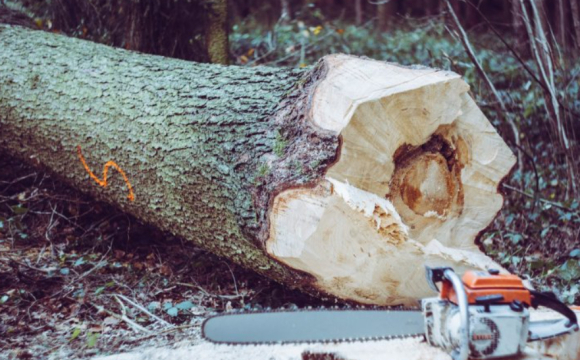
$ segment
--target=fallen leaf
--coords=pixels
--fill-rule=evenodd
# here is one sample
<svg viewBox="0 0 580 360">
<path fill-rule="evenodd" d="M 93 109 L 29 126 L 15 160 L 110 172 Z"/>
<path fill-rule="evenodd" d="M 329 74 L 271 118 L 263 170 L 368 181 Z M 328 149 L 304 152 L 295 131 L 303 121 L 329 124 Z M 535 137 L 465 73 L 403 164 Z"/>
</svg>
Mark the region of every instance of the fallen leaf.
<svg viewBox="0 0 580 360">
<path fill-rule="evenodd" d="M 77 327 L 76 326 L 73 330 L 72 334 L 70 339 L 71 341 L 77 338 L 81 333 L 81 329 Z"/>
<path fill-rule="evenodd" d="M 172 272 L 170 267 L 166 265 L 162 265 L 160 269 L 160 273 L 165 276 L 169 276 L 173 273 Z"/>
<path fill-rule="evenodd" d="M 99 325 L 93 325 L 87 330 L 94 333 L 99 333 L 103 331 L 103 326 Z"/>
</svg>

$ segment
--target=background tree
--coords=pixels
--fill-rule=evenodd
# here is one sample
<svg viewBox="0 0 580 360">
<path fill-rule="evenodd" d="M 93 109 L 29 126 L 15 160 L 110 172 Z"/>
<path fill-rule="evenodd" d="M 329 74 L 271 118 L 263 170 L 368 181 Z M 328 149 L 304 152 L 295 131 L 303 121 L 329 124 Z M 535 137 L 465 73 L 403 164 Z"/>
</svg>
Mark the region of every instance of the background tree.
<svg viewBox="0 0 580 360">
<path fill-rule="evenodd" d="M 207 54 L 210 62 L 227 65 L 229 63 L 228 18 L 228 4 L 227 0 L 212 0 L 209 4 L 207 10 L 205 30 L 205 43 L 207 50 Z"/>
<path fill-rule="evenodd" d="M 90 1 L 78 0 L 56 0 L 49 2 L 34 0 L 23 0 L 23 4 L 43 20 L 42 27 L 51 31 L 62 32 L 67 34 L 132 50 L 183 59 L 205 62 L 215 61 L 221 63 L 227 63 L 228 54 L 227 49 L 227 0 L 204 1 L 200 0 L 94 0 Z"/>
</svg>

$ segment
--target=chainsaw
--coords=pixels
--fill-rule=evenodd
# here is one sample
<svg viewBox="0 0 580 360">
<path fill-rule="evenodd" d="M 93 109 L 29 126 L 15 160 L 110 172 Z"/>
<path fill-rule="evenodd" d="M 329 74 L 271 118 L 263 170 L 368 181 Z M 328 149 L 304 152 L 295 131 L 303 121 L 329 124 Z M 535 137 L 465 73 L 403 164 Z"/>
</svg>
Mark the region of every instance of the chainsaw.
<svg viewBox="0 0 580 360">
<path fill-rule="evenodd" d="M 348 309 L 318 309 L 244 312 L 216 315 L 205 320 L 202 326 L 202 336 L 213 343 L 240 344 L 274 344 L 330 342 L 377 340 L 424 336 L 430 345 L 442 348 L 449 352 L 454 360 L 477 359 L 486 359 L 518 355 L 529 341 L 537 341 L 570 333 L 579 329 L 576 314 L 552 294 L 528 290 L 518 276 L 499 274 L 498 270 L 480 271 L 467 271 L 461 279 L 450 267 L 427 268 L 427 280 L 431 288 L 440 293 L 438 297 L 423 299 L 419 309 L 402 308 Z M 564 318 L 540 321 L 530 321 L 529 307 L 544 306 L 562 314 Z"/>
</svg>

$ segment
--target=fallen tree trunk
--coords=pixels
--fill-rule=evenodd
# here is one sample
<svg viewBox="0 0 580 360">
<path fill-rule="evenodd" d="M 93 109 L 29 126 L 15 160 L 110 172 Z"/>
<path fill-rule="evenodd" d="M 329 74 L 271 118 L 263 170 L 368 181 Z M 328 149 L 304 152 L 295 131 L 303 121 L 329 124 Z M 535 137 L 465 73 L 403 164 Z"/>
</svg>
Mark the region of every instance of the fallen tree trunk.
<svg viewBox="0 0 580 360">
<path fill-rule="evenodd" d="M 145 55 L 57 35 L 0 25 L 0 148 L 27 161 L 41 164 L 71 185 L 160 228 L 192 241 L 208 250 L 280 282 L 311 293 L 372 304 L 410 303 L 431 293 L 424 279 L 424 265 L 451 265 L 457 269 L 499 267 L 479 251 L 475 240 L 503 205 L 498 185 L 514 165 L 514 156 L 467 93 L 468 87 L 457 74 L 428 68 L 410 68 L 344 55 L 326 56 L 311 70 L 258 67 L 224 67 Z M 100 175 L 105 162 L 108 173 Z"/>
</svg>

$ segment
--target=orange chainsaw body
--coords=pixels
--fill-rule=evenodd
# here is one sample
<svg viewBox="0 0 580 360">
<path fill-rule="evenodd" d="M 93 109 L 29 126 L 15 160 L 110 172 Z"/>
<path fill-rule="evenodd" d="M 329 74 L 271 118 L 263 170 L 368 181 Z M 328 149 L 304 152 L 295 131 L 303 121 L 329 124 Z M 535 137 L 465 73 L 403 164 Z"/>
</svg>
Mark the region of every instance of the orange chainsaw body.
<svg viewBox="0 0 580 360">
<path fill-rule="evenodd" d="M 504 299 L 497 302 L 497 304 L 509 304 L 516 300 L 527 306 L 532 306 L 532 300 L 530 291 L 524 287 L 522 280 L 518 276 L 509 274 L 491 274 L 487 272 L 479 271 L 468 271 L 463 275 L 462 280 L 469 304 L 476 304 L 478 298 L 494 295 L 502 295 Z M 441 299 L 448 300 L 455 304 L 458 304 L 457 296 L 450 282 L 443 282 L 440 292 Z"/>
</svg>

